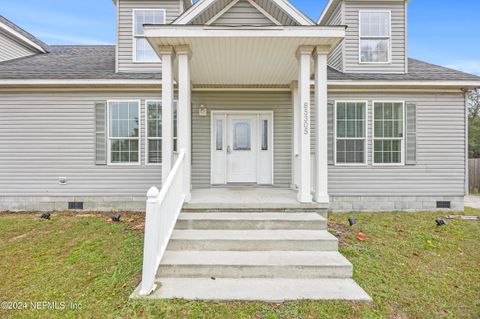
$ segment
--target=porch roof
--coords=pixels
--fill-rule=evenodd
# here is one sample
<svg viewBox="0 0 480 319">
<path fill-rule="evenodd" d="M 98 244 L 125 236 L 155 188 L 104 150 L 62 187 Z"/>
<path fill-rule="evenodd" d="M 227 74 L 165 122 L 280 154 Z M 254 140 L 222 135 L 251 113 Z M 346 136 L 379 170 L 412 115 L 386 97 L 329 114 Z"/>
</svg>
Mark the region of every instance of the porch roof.
<svg viewBox="0 0 480 319">
<path fill-rule="evenodd" d="M 158 51 L 162 46 L 171 46 L 188 45 L 192 51 L 191 68 L 191 77 L 193 84 L 216 85 L 287 85 L 297 79 L 298 69 L 298 61 L 295 56 L 297 50 L 301 45 L 324 46 L 333 48 L 341 42 L 345 35 L 345 27 L 297 26 L 230 27 L 221 26 L 161 25 L 145 25 L 145 35 L 154 48 Z"/>
</svg>

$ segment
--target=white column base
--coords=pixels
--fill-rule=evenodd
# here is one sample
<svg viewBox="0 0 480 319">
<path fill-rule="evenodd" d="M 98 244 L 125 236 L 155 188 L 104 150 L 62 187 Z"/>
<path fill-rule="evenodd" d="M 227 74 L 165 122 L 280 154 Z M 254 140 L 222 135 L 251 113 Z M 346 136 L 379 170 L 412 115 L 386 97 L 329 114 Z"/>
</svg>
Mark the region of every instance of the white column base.
<svg viewBox="0 0 480 319">
<path fill-rule="evenodd" d="M 329 195 L 327 194 L 323 194 L 317 195 L 316 193 L 314 200 L 315 202 L 320 203 L 329 203 L 330 199 L 329 200 Z"/>
<path fill-rule="evenodd" d="M 297 200 L 302 203 L 311 203 L 312 201 L 312 195 L 310 194 L 302 193 L 298 192 L 297 196 Z"/>
</svg>

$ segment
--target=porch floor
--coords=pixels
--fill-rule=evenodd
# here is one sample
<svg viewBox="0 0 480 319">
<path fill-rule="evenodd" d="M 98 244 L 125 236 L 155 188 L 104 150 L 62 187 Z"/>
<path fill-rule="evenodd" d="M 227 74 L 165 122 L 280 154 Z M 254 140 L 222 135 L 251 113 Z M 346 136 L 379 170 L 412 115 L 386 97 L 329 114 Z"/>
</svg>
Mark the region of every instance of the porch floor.
<svg viewBox="0 0 480 319">
<path fill-rule="evenodd" d="M 203 209 L 217 210 L 228 209 L 241 209 L 272 210 L 304 210 L 311 211 L 328 209 L 329 203 L 301 203 L 297 201 L 297 192 L 291 189 L 270 187 L 216 187 L 201 189 L 193 189 L 191 193 L 191 198 L 190 202 L 184 204 L 183 211 Z"/>
</svg>

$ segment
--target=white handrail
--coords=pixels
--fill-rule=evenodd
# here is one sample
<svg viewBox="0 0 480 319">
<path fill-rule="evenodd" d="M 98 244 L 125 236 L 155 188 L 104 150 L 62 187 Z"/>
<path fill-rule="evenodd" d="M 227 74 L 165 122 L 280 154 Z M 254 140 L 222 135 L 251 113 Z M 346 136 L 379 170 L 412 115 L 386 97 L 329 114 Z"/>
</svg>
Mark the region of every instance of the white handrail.
<svg viewBox="0 0 480 319">
<path fill-rule="evenodd" d="M 147 194 L 145 229 L 142 280 L 139 295 L 148 295 L 156 288 L 155 281 L 156 273 L 169 241 L 185 199 L 185 187 L 183 178 L 185 161 L 185 150 L 181 149 L 174 165 L 160 191 L 155 187 L 151 187 Z"/>
</svg>

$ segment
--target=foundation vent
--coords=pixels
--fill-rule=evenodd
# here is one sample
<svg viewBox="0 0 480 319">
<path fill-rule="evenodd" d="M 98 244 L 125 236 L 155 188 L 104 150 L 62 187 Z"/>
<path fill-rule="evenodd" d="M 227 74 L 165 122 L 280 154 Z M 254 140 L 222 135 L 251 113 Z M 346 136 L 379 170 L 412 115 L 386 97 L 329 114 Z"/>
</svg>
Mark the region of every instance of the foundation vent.
<svg viewBox="0 0 480 319">
<path fill-rule="evenodd" d="M 437 201 L 436 204 L 436 208 L 445 209 L 450 209 L 451 207 L 451 202 L 449 201 Z"/>
<path fill-rule="evenodd" d="M 83 202 L 68 202 L 68 209 L 71 210 L 83 210 Z"/>
</svg>

